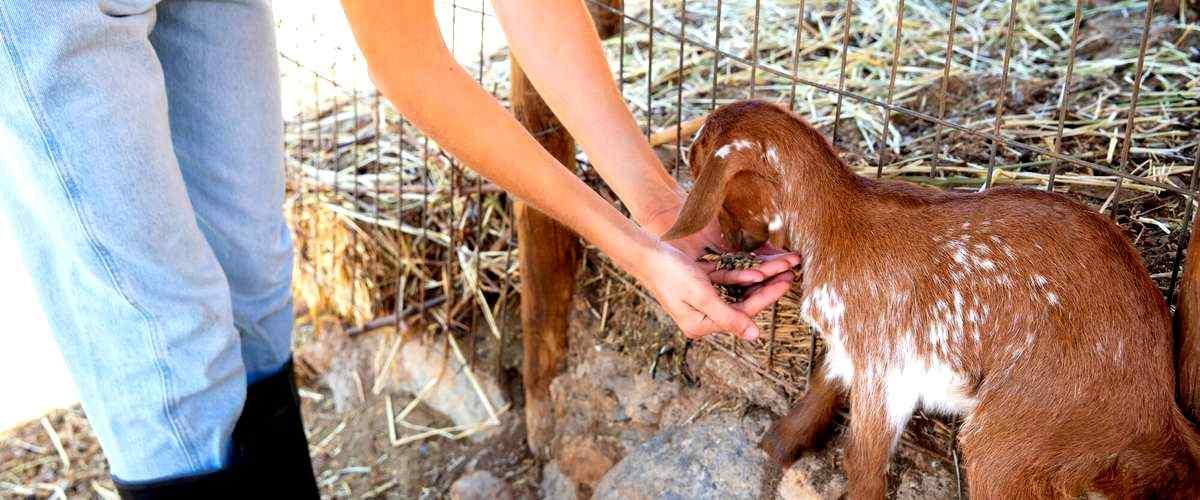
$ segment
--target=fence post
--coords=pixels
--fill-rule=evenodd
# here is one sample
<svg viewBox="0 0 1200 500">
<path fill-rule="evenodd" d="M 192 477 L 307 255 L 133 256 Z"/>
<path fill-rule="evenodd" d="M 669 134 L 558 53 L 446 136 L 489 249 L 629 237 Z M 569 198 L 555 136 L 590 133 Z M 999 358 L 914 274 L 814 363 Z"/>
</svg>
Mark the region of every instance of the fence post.
<svg viewBox="0 0 1200 500">
<path fill-rule="evenodd" d="M 565 368 L 568 343 L 568 321 L 575 284 L 575 277 L 582 255 L 582 244 L 573 232 L 542 213 L 518 201 L 514 204 L 521 274 L 520 291 L 521 318 L 523 334 L 523 378 L 528 445 L 537 454 L 544 454 L 554 431 L 554 420 L 549 391 L 552 380 Z M 511 103 L 514 115 L 535 137 L 547 151 L 573 172 L 576 167 L 574 141 L 536 91 L 515 58 L 511 62 Z M 606 38 L 614 34 L 622 19 L 610 11 L 589 6 L 601 37 Z M 623 0 L 601 0 L 607 4 L 619 9 Z"/>
</svg>

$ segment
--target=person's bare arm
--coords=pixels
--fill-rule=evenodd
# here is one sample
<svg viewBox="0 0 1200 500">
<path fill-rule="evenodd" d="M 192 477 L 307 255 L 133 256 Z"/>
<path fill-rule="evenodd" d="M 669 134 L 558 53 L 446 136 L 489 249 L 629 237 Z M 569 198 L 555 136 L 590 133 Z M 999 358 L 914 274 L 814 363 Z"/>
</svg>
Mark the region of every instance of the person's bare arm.
<svg viewBox="0 0 1200 500">
<path fill-rule="evenodd" d="M 617 87 L 593 22 L 582 0 L 495 0 L 493 3 L 513 54 L 543 98 L 587 154 L 592 165 L 628 208 L 635 221 L 655 235 L 662 235 L 676 220 L 685 195 L 676 181 L 662 166 L 646 140 Z M 795 254 L 777 254 L 753 269 L 710 272 L 709 278 L 718 283 L 758 283 L 785 272 L 800 261 Z M 700 257 L 709 248 L 726 248 L 715 220 L 705 230 L 668 242 L 692 258 Z M 775 253 L 773 249 L 759 249 L 760 253 Z"/>
<path fill-rule="evenodd" d="M 732 307 L 720 301 L 707 276 L 685 256 L 629 221 L 547 153 L 494 98 L 485 92 L 455 61 L 442 40 L 431 0 L 343 0 L 344 9 L 379 90 L 413 123 L 460 160 L 501 187 L 569 227 L 594 244 L 649 289 L 688 336 L 696 337 L 723 330 L 751 339 L 759 334 L 750 316 L 781 297 L 790 284 L 790 273 L 781 273 L 743 303 Z"/>
<path fill-rule="evenodd" d="M 585 152 L 595 169 L 626 205 L 635 221 L 656 234 L 664 232 L 675 221 L 675 214 L 682 205 L 684 193 L 676 181 L 662 166 L 650 147 L 617 88 L 593 22 L 581 0 L 495 0 L 493 4 L 508 41 L 510 50 L 540 94 Z"/>
</svg>

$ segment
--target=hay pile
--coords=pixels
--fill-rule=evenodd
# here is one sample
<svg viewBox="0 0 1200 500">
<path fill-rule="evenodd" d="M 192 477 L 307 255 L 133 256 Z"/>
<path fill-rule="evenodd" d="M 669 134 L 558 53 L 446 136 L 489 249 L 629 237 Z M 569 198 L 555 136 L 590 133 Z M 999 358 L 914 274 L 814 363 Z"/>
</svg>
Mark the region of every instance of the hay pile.
<svg viewBox="0 0 1200 500">
<path fill-rule="evenodd" d="M 1160 287 L 1167 290 L 1185 214 L 1186 198 L 1163 187 L 1188 188 L 1194 166 L 1200 120 L 1200 45 L 1195 11 L 1153 17 L 1144 62 L 1137 57 L 1146 4 L 1132 1 L 1090 3 L 1082 12 L 1083 23 L 1074 37 L 1074 5 L 1067 2 L 1018 2 L 1008 41 L 1009 3 L 961 1 L 954 22 L 954 49 L 945 67 L 951 13 L 948 1 L 908 0 L 897 52 L 896 2 L 855 2 L 847 26 L 845 3 L 819 0 L 725 1 L 719 14 L 712 2 L 627 2 L 626 11 L 638 20 L 627 22 L 623 34 L 605 42 L 614 73 L 635 115 L 643 122 L 667 168 L 684 177 L 685 138 L 717 104 L 754 96 L 788 103 L 833 137 L 849 163 L 862 174 L 904 179 L 951 189 L 978 189 L 988 181 L 1045 188 L 1053 172 L 1054 189 L 1112 214 L 1130 233 Z M 297 234 L 297 294 L 314 314 L 331 314 L 357 325 L 398 310 L 426 312 L 427 323 L 437 330 L 496 329 L 495 317 L 510 313 L 517 261 L 507 197 L 454 162 L 368 92 L 330 88 L 324 97 L 308 102 L 288 125 L 289 165 L 293 174 L 291 211 Z M 583 305 L 600 320 L 604 340 L 650 363 L 662 345 L 680 340 L 649 297 L 602 255 L 589 250 L 581 283 Z M 794 398 L 803 390 L 813 338 L 798 316 L 798 297 L 790 294 L 759 318 L 768 339 L 747 344 L 719 335 L 705 345 L 730 353 Z M 789 81 L 788 75 L 944 119 L 971 131 L 998 132 L 1015 142 L 1065 154 L 1144 178 L 1123 181 L 1107 172 L 1078 166 L 898 112 L 885 114 L 877 105 Z M 502 101 L 508 93 L 508 54 L 500 52 L 464 62 Z M 608 199 L 616 201 L 581 156 L 582 176 Z M 1066 62 L 1074 39 L 1076 56 L 1068 87 Z M 844 39 L 850 47 L 843 60 L 839 52 Z M 1133 85 L 1140 68 L 1140 85 L 1135 99 Z M 717 56 L 712 47 L 737 57 Z"/>
<path fill-rule="evenodd" d="M 286 134 L 291 183 L 287 209 L 296 240 L 295 290 L 299 304 L 315 314 L 332 314 L 358 326 L 397 310 L 424 314 L 442 329 L 462 330 L 473 321 L 473 310 L 488 318 L 506 300 L 515 263 L 508 244 L 514 239 L 505 197 L 494 187 L 460 166 L 413 130 L 373 94 L 363 92 L 335 104 L 333 97 L 309 117 L 302 115 L 288 125 Z"/>
</svg>

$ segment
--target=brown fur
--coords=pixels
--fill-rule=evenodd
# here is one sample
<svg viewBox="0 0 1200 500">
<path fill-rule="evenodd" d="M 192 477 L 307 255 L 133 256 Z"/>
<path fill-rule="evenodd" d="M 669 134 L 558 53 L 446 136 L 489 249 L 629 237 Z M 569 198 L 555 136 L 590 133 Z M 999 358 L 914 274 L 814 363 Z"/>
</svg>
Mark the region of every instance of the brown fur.
<svg viewBox="0 0 1200 500">
<path fill-rule="evenodd" d="M 1175 321 L 1178 388 L 1181 409 L 1194 421 L 1200 421 L 1200 278 L 1196 278 L 1200 272 L 1200 231 L 1193 227 L 1188 249 L 1178 301 Z"/>
<path fill-rule="evenodd" d="M 1177 407 L 1172 325 L 1167 305 L 1122 231 L 1105 217 L 1058 194 L 1015 188 L 998 188 L 976 193 L 947 192 L 900 182 L 871 180 L 854 175 L 819 132 L 786 109 L 761 101 L 743 101 L 715 110 L 693 143 L 690 161 L 696 184 L 668 238 L 692 233 L 717 216 L 726 239 L 748 249 L 767 241 L 801 254 L 803 311 L 830 346 L 826 368 L 808 395 L 764 437 L 763 447 L 780 462 L 816 445 L 838 404 L 837 391 L 846 390 L 851 408 L 850 439 L 845 461 L 851 498 L 882 498 L 886 491 L 885 474 L 890 454 L 914 406 L 965 415 L 960 438 L 972 499 L 1073 497 L 1092 491 L 1113 498 L 1169 497 L 1200 498 L 1197 470 L 1200 439 Z M 1190 261 L 1184 291 L 1186 311 L 1200 310 L 1192 271 L 1200 262 Z M 1196 394 L 1197 363 L 1182 355 L 1190 382 L 1186 394 Z M 1195 352 L 1197 334 L 1186 337 Z"/>
</svg>

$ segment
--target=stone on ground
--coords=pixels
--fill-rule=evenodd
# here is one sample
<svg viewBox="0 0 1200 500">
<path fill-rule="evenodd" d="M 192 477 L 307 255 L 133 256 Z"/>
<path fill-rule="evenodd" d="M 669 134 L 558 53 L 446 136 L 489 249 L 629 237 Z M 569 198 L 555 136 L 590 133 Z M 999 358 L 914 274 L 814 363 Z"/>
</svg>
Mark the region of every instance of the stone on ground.
<svg viewBox="0 0 1200 500">
<path fill-rule="evenodd" d="M 595 489 L 594 499 L 619 499 L 626 500 L 671 498 L 704 499 L 758 499 L 764 481 L 764 467 L 768 459 L 757 446 L 757 435 L 751 425 L 734 418 L 720 417 L 664 430 L 633 450 L 601 479 Z"/>
<path fill-rule="evenodd" d="M 512 489 L 507 483 L 487 471 L 481 470 L 465 474 L 453 483 L 450 489 L 449 496 L 451 500 L 511 500 L 515 497 Z"/>
</svg>

